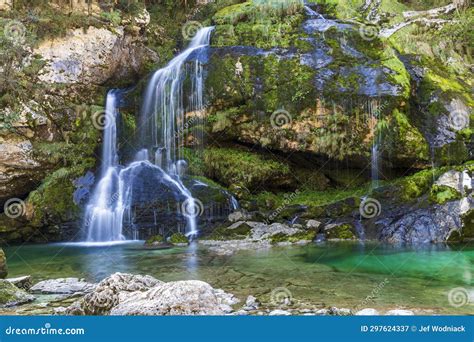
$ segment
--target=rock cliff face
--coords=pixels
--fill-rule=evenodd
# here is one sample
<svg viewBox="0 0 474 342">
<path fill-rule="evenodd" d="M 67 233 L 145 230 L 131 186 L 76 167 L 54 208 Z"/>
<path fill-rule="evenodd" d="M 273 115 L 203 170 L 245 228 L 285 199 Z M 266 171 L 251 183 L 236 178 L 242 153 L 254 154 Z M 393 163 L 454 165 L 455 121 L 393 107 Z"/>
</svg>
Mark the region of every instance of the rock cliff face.
<svg viewBox="0 0 474 342">
<path fill-rule="evenodd" d="M 440 236 L 448 238 L 452 227 L 460 228 L 461 216 L 469 215 L 458 201 L 469 197 L 465 194 L 455 195 L 441 186 L 432 189 L 435 177 L 411 176 L 414 172 L 434 167 L 433 173 L 447 172 L 445 165 L 454 170 L 469 169 L 474 156 L 472 98 L 472 70 L 465 66 L 465 41 L 455 47 L 445 46 L 448 55 L 433 48 L 427 49 L 425 39 L 434 45 L 443 37 L 459 33 L 456 24 L 437 34 L 401 29 L 388 36 L 372 34 L 371 28 L 390 24 L 404 16 L 396 7 L 375 21 L 360 13 L 346 13 L 347 1 L 341 0 L 332 5 L 310 4 L 312 11 L 299 5 L 284 7 L 263 4 L 257 1 L 229 1 L 228 7 L 210 2 L 206 7 L 197 7 L 175 22 L 166 20 L 166 25 L 179 30 L 179 39 L 169 35 L 156 19 L 164 8 L 141 9 L 129 17 L 98 2 L 90 10 L 78 3 L 77 11 L 68 9 L 69 27 L 49 33 L 40 30 L 43 21 L 32 25 L 20 20 L 12 21 L 19 29 L 22 45 L 8 40 L 8 50 L 15 62 L 2 70 L 6 85 L 1 89 L 0 144 L 0 213 L 0 241 L 43 241 L 72 238 L 77 232 L 81 198 L 72 196 L 79 187 L 83 195 L 94 182 L 94 177 L 82 177 L 95 169 L 102 133 L 100 120 L 107 88 L 135 86 L 126 97 L 120 120 L 121 152 L 127 153 L 136 128 L 141 96 L 134 96 L 143 88 L 141 79 L 159 63 L 164 64 L 176 51 L 176 45 L 183 45 L 180 20 L 198 19 L 215 25 L 208 57 L 202 56 L 206 74 L 205 89 L 208 104 L 205 123 L 207 147 L 197 153 L 191 138 L 184 153 L 191 176 L 205 176 L 226 187 L 238 197 L 245 209 L 262 213 L 285 207 L 279 220 L 295 219 L 292 205 L 300 208 L 309 205 L 309 214 L 319 218 L 319 209 L 312 213 L 310 208 L 330 204 L 330 220 L 345 217 L 348 199 L 357 204 L 366 192 L 365 182 L 378 177 L 396 187 L 403 182 L 403 203 L 397 205 L 419 217 L 428 217 L 430 227 L 439 226 L 436 209 L 446 208 L 456 214 Z M 403 240 L 409 226 L 421 221 L 394 210 L 391 218 L 386 218 L 382 239 Z M 7 215 L 7 200 L 20 200 L 20 215 Z M 201 196 L 226 201 L 226 192 L 217 187 Z M 425 198 L 434 200 L 430 208 L 411 206 L 411 201 Z M 155 211 L 148 208 L 141 216 L 144 225 L 155 220 Z M 188 113 L 187 131 L 202 131 L 202 127 L 193 127 L 193 113 Z M 203 186 L 193 184 L 196 193 L 205 191 Z M 283 192 L 294 191 L 282 201 Z M 155 203 L 158 208 L 168 206 L 160 202 Z M 397 176 L 404 176 L 404 180 L 394 181 Z M 471 19 L 472 11 L 464 14 Z"/>
<path fill-rule="evenodd" d="M 123 25 L 113 29 L 91 27 L 84 29 L 71 30 L 66 37 L 44 42 L 34 50 L 34 54 L 40 54 L 47 64 L 40 72 L 39 79 L 45 83 L 75 84 L 90 85 L 102 85 L 108 81 L 124 79 L 135 79 L 146 61 L 159 58 L 143 45 L 142 37 L 138 35 L 134 36 L 125 32 Z"/>
<path fill-rule="evenodd" d="M 143 11 L 127 21 L 118 24 L 112 23 L 67 30 L 63 36 L 46 36 L 41 41 L 30 42 L 29 37 L 32 33 L 20 21 L 11 21 L 20 31 L 23 45 L 17 44 L 15 40 L 7 41 L 6 47 L 22 55 L 13 56 L 13 69 L 2 69 L 3 76 L 10 80 L 11 84 L 20 83 L 26 89 L 17 89 L 21 93 L 15 97 L 14 90 L 2 87 L 3 100 L 0 121 L 0 205 L 4 214 L 0 214 L 0 240 L 15 241 L 42 241 L 61 238 L 61 230 L 42 227 L 74 221 L 79 211 L 72 199 L 74 188 L 73 181 L 95 167 L 96 151 L 101 138 L 104 97 L 109 84 L 131 84 L 147 72 L 147 66 L 159 61 L 158 54 L 145 45 L 146 28 L 150 21 L 149 12 Z M 9 203 L 18 203 L 20 211 L 10 216 Z"/>
<path fill-rule="evenodd" d="M 427 167 L 433 160 L 438 164 L 461 163 L 469 159 L 470 133 L 462 134 L 469 125 L 470 107 L 473 103 L 469 85 L 441 66 L 435 65 L 425 58 L 405 58 L 391 42 L 364 35 L 365 24 L 327 18 L 302 12 L 279 18 L 279 13 L 269 10 L 261 10 L 255 5 L 247 2 L 221 10 L 213 17 L 217 24 L 213 38 L 213 49 L 209 62 L 207 88 L 212 106 L 209 116 L 210 130 L 219 139 L 258 146 L 287 153 L 302 152 L 335 160 L 347 160 L 356 165 L 367 165 L 372 153 L 374 144 L 378 145 L 381 157 L 389 167 Z"/>
</svg>

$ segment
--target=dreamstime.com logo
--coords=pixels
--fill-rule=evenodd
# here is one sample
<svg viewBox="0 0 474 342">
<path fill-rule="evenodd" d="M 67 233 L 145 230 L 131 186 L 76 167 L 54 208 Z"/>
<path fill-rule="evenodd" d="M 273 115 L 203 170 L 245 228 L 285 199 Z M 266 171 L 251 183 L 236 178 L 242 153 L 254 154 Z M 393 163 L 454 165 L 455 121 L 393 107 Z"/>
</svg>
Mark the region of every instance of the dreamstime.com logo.
<svg viewBox="0 0 474 342">
<path fill-rule="evenodd" d="M 374 218 L 380 215 L 382 210 L 381 203 L 377 200 L 369 197 L 364 199 L 363 200 L 360 205 L 359 210 L 361 216 L 367 219 Z"/>
<path fill-rule="evenodd" d="M 10 326 L 5 329 L 5 334 L 8 335 L 85 335 L 85 329 L 81 328 L 52 328 L 50 323 L 45 323 L 44 327 L 34 328 L 17 328 Z"/>
<path fill-rule="evenodd" d="M 180 211 L 184 216 L 195 218 L 202 215 L 204 211 L 204 206 L 202 202 L 198 199 L 194 198 L 188 198 L 181 204 Z"/>
<path fill-rule="evenodd" d="M 448 294 L 448 301 L 451 306 L 458 308 L 468 305 L 474 305 L 474 290 L 469 290 L 465 288 L 461 287 L 457 287 L 450 290 Z"/>
<path fill-rule="evenodd" d="M 283 287 L 280 287 L 273 289 L 270 296 L 270 300 L 273 306 L 286 306 L 291 305 L 293 301 L 293 297 L 292 294 L 287 288 Z"/>
<path fill-rule="evenodd" d="M 15 219 L 25 215 L 26 211 L 26 205 L 24 201 L 20 199 L 16 198 L 12 198 L 8 200 L 7 200 L 4 205 L 4 212 L 6 216 L 12 219 Z"/>
<path fill-rule="evenodd" d="M 290 113 L 284 109 L 282 108 L 277 110 L 271 115 L 270 120 L 271 126 L 275 129 L 281 129 L 285 127 L 283 126 L 291 125 L 292 121 L 292 117 Z"/>
<path fill-rule="evenodd" d="M 182 30 L 183 39 L 190 40 L 195 37 L 198 31 L 203 28 L 203 26 L 200 22 L 196 21 L 188 21 L 183 25 Z"/>
</svg>

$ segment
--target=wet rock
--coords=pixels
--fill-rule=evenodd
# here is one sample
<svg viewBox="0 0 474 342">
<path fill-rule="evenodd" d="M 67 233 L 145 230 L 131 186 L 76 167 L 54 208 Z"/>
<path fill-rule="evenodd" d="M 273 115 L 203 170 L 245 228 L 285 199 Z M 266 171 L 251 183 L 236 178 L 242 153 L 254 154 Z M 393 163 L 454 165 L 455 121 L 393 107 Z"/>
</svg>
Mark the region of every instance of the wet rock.
<svg viewBox="0 0 474 342">
<path fill-rule="evenodd" d="M 6 278 L 6 277 L 8 273 L 6 261 L 6 257 L 4 252 L 0 247 L 0 279 Z"/>
<path fill-rule="evenodd" d="M 55 279 L 42 281 L 38 283 L 31 287 L 30 291 L 33 293 L 50 294 L 66 294 L 83 293 L 87 293 L 93 291 L 95 287 L 95 284 L 89 283 L 83 279 L 75 278 L 61 278 Z"/>
<path fill-rule="evenodd" d="M 291 227 L 285 224 L 279 223 L 275 223 L 268 225 L 264 223 L 258 222 L 247 222 L 252 228 L 252 240 L 258 240 L 267 239 L 277 234 L 293 235 L 302 231 L 300 229 Z"/>
<path fill-rule="evenodd" d="M 349 309 L 344 308 L 330 307 L 328 313 L 329 315 L 338 316 L 345 316 L 352 315 L 352 311 Z"/>
<path fill-rule="evenodd" d="M 210 250 L 220 255 L 231 255 L 237 251 L 242 250 L 258 250 L 271 248 L 271 243 L 266 240 L 259 241 L 243 240 L 220 241 L 206 240 L 202 240 L 198 242 L 203 245 L 208 246 Z"/>
<path fill-rule="evenodd" d="M 337 224 L 330 224 L 325 226 L 324 231 L 325 234 L 327 239 L 340 239 L 344 240 L 349 239 L 355 239 L 356 235 L 354 231 L 354 227 L 351 224 L 347 223 L 339 223 Z"/>
<path fill-rule="evenodd" d="M 325 309 L 319 309 L 315 311 L 315 315 L 326 316 L 324 315 L 329 315 L 330 313 L 329 309 L 323 308 Z"/>
<path fill-rule="evenodd" d="M 321 222 L 320 222 L 316 220 L 308 220 L 306 223 L 306 228 L 309 229 L 316 229 L 320 227 L 321 226 Z"/>
<path fill-rule="evenodd" d="M 380 225 L 380 229 L 378 237 L 380 241 L 396 244 L 411 244 L 413 245 L 420 244 L 446 242 L 454 232 L 460 233 L 463 227 L 461 217 L 474 208 L 474 201 L 472 195 L 463 199 L 449 202 L 442 205 L 436 205 L 411 211 L 404 211 L 402 216 L 388 217 L 379 221 Z"/>
<path fill-rule="evenodd" d="M 11 278 L 5 279 L 17 287 L 26 291 L 27 291 L 31 288 L 32 284 L 32 280 L 31 276 L 27 275 L 28 276 L 24 276 L 15 278 Z"/>
<path fill-rule="evenodd" d="M 398 309 L 394 310 L 391 310 L 385 313 L 385 315 L 390 316 L 390 315 L 395 316 L 410 316 L 414 315 L 414 312 L 410 310 L 407 310 Z"/>
<path fill-rule="evenodd" d="M 453 170 L 450 170 L 439 177 L 435 184 L 441 186 L 447 186 L 457 191 L 458 193 L 463 194 L 468 190 L 472 190 L 472 180 L 467 171 L 462 172 Z"/>
<path fill-rule="evenodd" d="M 228 220 L 231 222 L 243 221 L 251 219 L 252 215 L 242 211 L 236 211 L 228 215 Z"/>
<path fill-rule="evenodd" d="M 0 307 L 6 307 L 15 306 L 27 303 L 32 301 L 36 298 L 34 296 L 29 294 L 23 290 L 18 288 L 7 280 L 0 280 Z"/>
<path fill-rule="evenodd" d="M 244 309 L 234 312 L 234 315 L 239 316 L 247 316 L 249 313 L 245 310 Z"/>
<path fill-rule="evenodd" d="M 159 284 L 147 291 L 141 292 L 139 291 L 126 294 L 120 297 L 120 302 L 110 310 L 110 315 L 222 315 L 229 312 L 230 305 L 228 304 L 233 302 L 232 295 L 227 294 L 221 290 L 215 290 L 208 284 L 201 281 L 192 280 L 188 281 L 179 281 Z"/>
<path fill-rule="evenodd" d="M 355 315 L 360 316 L 376 316 L 381 314 L 376 310 L 371 308 L 367 308 L 356 312 Z"/>
<path fill-rule="evenodd" d="M 107 314 L 116 305 L 120 302 L 120 297 L 125 298 L 130 293 L 134 292 L 147 291 L 157 284 L 161 284 L 162 282 L 150 276 L 136 275 L 121 273 L 116 273 L 101 281 L 92 292 L 88 294 L 81 300 L 68 307 L 67 313 L 73 315 L 96 315 Z"/>
<path fill-rule="evenodd" d="M 260 303 L 256 297 L 255 299 L 255 297 L 251 295 L 247 297 L 244 308 L 243 309 L 247 311 L 250 311 L 258 309 L 260 305 Z"/>
<path fill-rule="evenodd" d="M 269 316 L 287 316 L 291 315 L 291 313 L 287 311 L 279 309 L 275 310 L 274 310 L 269 313 Z"/>
</svg>

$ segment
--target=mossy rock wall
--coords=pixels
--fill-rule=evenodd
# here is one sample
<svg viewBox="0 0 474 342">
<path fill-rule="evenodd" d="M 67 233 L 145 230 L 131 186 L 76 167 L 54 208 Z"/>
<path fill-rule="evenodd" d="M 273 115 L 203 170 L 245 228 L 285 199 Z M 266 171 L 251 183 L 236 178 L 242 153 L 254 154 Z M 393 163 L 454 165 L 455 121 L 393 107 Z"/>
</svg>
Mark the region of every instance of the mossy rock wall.
<svg viewBox="0 0 474 342">
<path fill-rule="evenodd" d="M 271 11 L 258 12 L 255 4 L 248 2 L 220 10 L 213 18 L 217 25 L 213 34 L 206 86 L 210 107 L 207 120 L 209 133 L 218 139 L 248 144 L 256 144 L 260 147 L 287 152 L 301 151 L 337 160 L 349 160 L 360 166 L 366 164 L 370 157 L 373 144 L 381 138 L 383 158 L 392 162 L 387 165 L 398 167 L 423 167 L 429 164 L 429 149 L 425 138 L 412 119 L 410 111 L 411 76 L 395 50 L 386 42 L 376 39 L 370 41 L 362 39 L 356 27 L 331 20 L 328 30 L 320 31 L 308 24 L 303 9 L 294 8 L 297 14 L 290 16 L 279 16 Z"/>
</svg>

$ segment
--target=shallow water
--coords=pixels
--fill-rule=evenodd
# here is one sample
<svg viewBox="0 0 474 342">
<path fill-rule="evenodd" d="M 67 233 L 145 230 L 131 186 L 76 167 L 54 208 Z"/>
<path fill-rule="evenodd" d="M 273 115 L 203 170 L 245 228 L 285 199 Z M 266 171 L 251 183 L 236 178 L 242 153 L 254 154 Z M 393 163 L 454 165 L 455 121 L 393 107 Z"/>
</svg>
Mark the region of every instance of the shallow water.
<svg viewBox="0 0 474 342">
<path fill-rule="evenodd" d="M 372 244 L 350 243 L 331 243 L 294 247 L 278 247 L 267 250 L 239 252 L 231 256 L 221 256 L 195 245 L 185 248 L 176 248 L 165 250 L 143 250 L 141 242 L 104 246 L 89 246 L 69 244 L 31 245 L 4 248 L 8 258 L 9 277 L 31 274 L 35 280 L 64 277 L 83 277 L 91 281 L 98 281 L 115 272 L 124 272 L 148 274 L 165 281 L 192 279 L 199 279 L 232 293 L 243 299 L 248 295 L 254 295 L 270 307 L 272 290 L 285 288 L 298 306 L 321 307 L 334 306 L 354 309 L 368 307 L 384 310 L 400 308 L 416 309 L 418 313 L 433 314 L 474 314 L 474 305 L 467 304 L 457 308 L 450 305 L 448 299 L 449 291 L 460 286 L 471 292 L 474 272 L 474 245 L 434 246 L 421 249 L 403 249 Z"/>
</svg>

